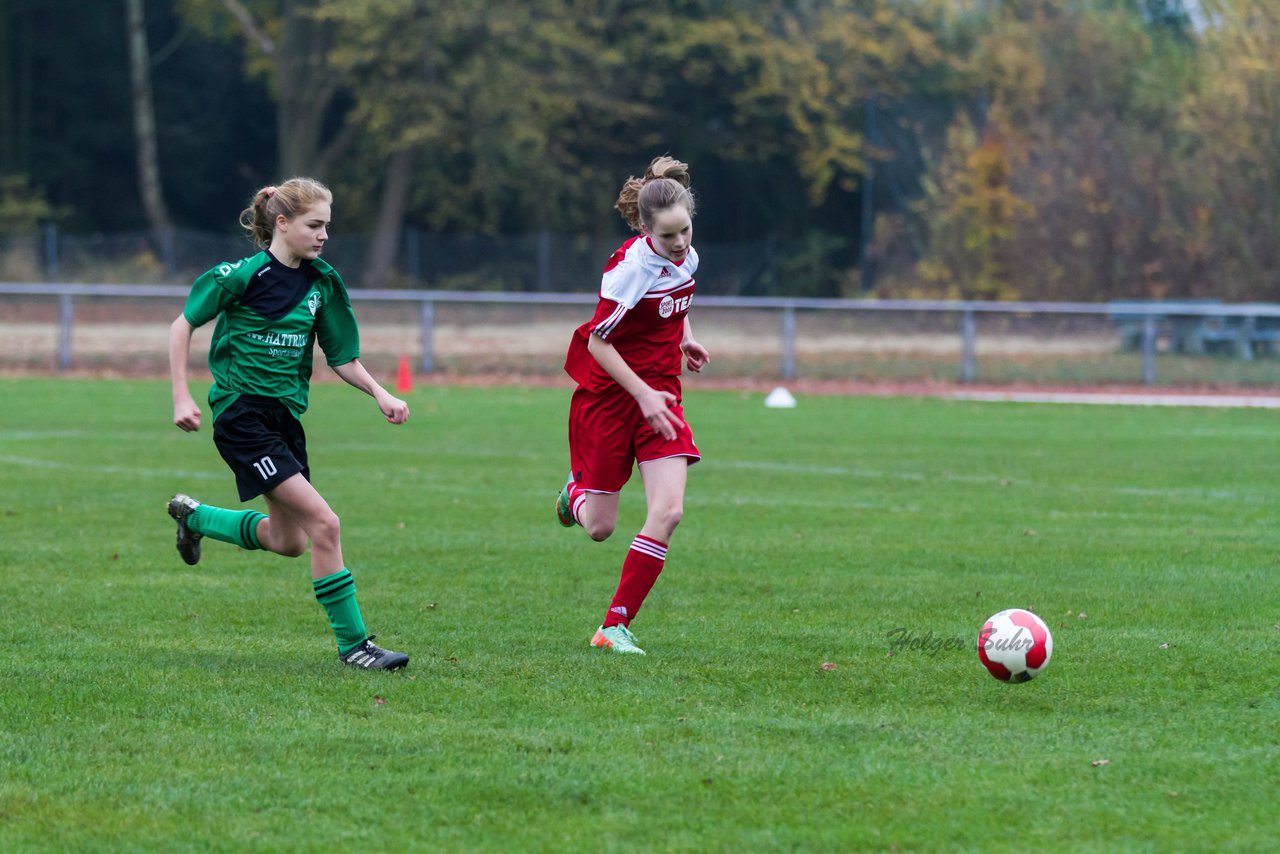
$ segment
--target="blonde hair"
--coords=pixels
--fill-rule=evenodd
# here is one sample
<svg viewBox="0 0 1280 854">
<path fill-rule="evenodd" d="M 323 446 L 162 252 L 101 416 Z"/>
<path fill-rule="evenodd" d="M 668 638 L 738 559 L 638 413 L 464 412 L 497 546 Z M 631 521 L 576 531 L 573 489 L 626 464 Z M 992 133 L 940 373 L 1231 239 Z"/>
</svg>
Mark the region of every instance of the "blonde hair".
<svg viewBox="0 0 1280 854">
<path fill-rule="evenodd" d="M 668 156 L 661 156 L 652 160 L 645 172 L 643 178 L 629 177 L 620 191 L 615 207 L 633 230 L 638 231 L 651 227 L 655 213 L 677 204 L 683 204 L 692 217 L 695 207 L 694 199 L 690 188 L 690 179 L 687 164 Z"/>
<path fill-rule="evenodd" d="M 282 215 L 291 220 L 318 202 L 332 203 L 332 193 L 325 185 L 315 179 L 304 177 L 292 177 L 278 186 L 272 185 L 261 188 L 255 193 L 249 206 L 241 212 L 239 222 L 259 249 L 270 246 L 277 216 Z"/>
</svg>

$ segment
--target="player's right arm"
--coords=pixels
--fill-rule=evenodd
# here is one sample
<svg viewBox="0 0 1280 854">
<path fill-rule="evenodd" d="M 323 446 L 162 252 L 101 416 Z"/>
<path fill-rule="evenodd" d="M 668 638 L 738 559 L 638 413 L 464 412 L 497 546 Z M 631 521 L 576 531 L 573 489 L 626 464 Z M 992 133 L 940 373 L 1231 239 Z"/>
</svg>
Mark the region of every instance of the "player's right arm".
<svg viewBox="0 0 1280 854">
<path fill-rule="evenodd" d="M 636 238 L 629 241 L 612 256 L 604 271 L 596 314 L 586 335 L 587 350 L 601 368 L 636 400 L 646 421 L 653 430 L 669 440 L 674 439 L 682 423 L 670 408 L 678 400 L 674 394 L 654 389 L 637 374 L 608 339 L 615 335 L 627 316 L 647 291 L 653 280 L 653 272 L 647 270 L 634 254 L 644 251 Z"/>
<path fill-rule="evenodd" d="M 173 410 L 173 424 L 187 432 L 198 430 L 201 422 L 201 410 L 192 397 L 189 390 L 187 368 L 191 340 L 194 330 L 184 314 L 180 314 L 171 325 L 169 333 L 169 360 L 172 386 Z"/>
<path fill-rule="evenodd" d="M 676 396 L 668 392 L 653 389 L 631 368 L 613 345 L 596 334 L 589 334 L 588 339 L 588 350 L 598 363 L 616 382 L 633 396 L 641 410 L 643 416 L 652 429 L 668 440 L 674 440 L 682 423 L 669 407 L 676 402 Z"/>
<path fill-rule="evenodd" d="M 169 335 L 169 358 L 174 410 L 173 423 L 182 430 L 189 432 L 199 430 L 202 413 L 189 392 L 187 369 L 191 341 L 194 329 L 214 319 L 236 301 L 244 289 L 246 266 L 238 277 L 235 272 L 242 267 L 243 261 L 218 265 L 200 276 L 194 282 L 183 311 L 171 325 Z"/>
</svg>

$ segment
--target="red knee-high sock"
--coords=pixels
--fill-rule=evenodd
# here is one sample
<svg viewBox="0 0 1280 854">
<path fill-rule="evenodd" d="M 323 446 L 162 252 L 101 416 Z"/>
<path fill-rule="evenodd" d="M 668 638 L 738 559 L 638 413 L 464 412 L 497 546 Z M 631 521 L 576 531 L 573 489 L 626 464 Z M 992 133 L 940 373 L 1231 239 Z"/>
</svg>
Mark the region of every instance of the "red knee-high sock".
<svg viewBox="0 0 1280 854">
<path fill-rule="evenodd" d="M 603 624 L 607 627 L 619 624 L 628 625 L 634 618 L 663 569 L 668 545 L 643 535 L 636 535 L 623 563 L 620 581 Z"/>
<path fill-rule="evenodd" d="M 581 508 L 587 496 L 587 492 L 575 483 L 571 483 L 569 487 L 570 506 L 571 514 L 575 522 L 582 526 L 582 522 L 580 514 Z"/>
</svg>

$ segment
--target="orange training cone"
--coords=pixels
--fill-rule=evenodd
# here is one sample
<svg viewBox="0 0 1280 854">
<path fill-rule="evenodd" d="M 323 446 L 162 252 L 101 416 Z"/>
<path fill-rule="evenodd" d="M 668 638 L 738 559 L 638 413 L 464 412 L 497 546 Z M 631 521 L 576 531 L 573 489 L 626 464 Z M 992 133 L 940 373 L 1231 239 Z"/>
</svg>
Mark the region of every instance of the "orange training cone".
<svg viewBox="0 0 1280 854">
<path fill-rule="evenodd" d="M 401 356 L 397 373 L 396 386 L 395 386 L 397 393 L 404 394 L 412 391 L 412 375 L 408 356 Z"/>
</svg>

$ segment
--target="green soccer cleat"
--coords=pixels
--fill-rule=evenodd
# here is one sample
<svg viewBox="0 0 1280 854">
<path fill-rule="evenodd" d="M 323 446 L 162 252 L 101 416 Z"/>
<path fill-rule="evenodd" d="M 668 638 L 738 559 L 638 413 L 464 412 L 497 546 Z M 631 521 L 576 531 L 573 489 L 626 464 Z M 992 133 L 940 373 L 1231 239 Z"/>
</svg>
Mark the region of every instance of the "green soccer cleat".
<svg viewBox="0 0 1280 854">
<path fill-rule="evenodd" d="M 630 654 L 647 655 L 644 651 L 636 645 L 636 639 L 626 626 L 620 624 L 608 627 L 600 626 L 590 641 L 591 646 L 622 654 Z"/>
<path fill-rule="evenodd" d="M 576 524 L 572 511 L 569 489 L 573 481 L 572 474 L 560 492 L 557 499 L 556 506 L 556 511 L 557 519 L 560 525 L 567 528 L 572 527 Z"/>
<path fill-rule="evenodd" d="M 177 494 L 167 503 L 167 512 L 177 523 L 176 548 L 184 562 L 189 565 L 196 565 L 201 557 L 201 540 L 203 535 L 192 531 L 188 525 L 188 519 L 201 504 L 185 494 Z"/>
</svg>

